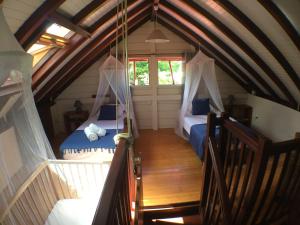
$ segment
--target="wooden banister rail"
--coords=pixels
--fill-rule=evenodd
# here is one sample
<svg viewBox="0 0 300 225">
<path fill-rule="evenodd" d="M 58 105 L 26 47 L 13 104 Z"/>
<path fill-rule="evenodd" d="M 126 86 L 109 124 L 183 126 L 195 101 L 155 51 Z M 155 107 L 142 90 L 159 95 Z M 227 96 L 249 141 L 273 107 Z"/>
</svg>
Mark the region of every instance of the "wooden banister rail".
<svg viewBox="0 0 300 225">
<path fill-rule="evenodd" d="M 92 225 L 130 225 L 132 220 L 131 219 L 131 214 L 130 187 L 130 175 L 129 166 L 130 162 L 129 155 L 129 145 L 125 139 L 121 139 L 118 145 L 113 159 L 111 165 L 101 196 L 93 221 Z"/>
</svg>

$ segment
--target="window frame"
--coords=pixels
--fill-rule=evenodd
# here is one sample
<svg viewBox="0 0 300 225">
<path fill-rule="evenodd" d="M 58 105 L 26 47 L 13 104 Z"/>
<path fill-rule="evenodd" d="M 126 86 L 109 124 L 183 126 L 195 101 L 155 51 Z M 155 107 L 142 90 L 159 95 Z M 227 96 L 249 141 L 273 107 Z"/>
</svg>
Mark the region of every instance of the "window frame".
<svg viewBox="0 0 300 225">
<path fill-rule="evenodd" d="M 151 81 L 150 77 L 151 73 L 150 65 L 150 61 L 149 57 L 139 56 L 141 57 L 135 57 L 133 56 L 128 58 L 128 63 L 133 62 L 133 76 L 134 80 L 133 81 L 133 85 L 129 76 L 129 82 L 130 86 L 136 88 L 136 87 L 141 88 L 146 88 L 151 86 Z M 146 85 L 136 85 L 135 83 L 137 79 L 136 78 L 136 62 L 148 62 L 148 77 L 149 83 Z"/>
<path fill-rule="evenodd" d="M 165 87 L 169 88 L 173 86 L 173 87 L 177 87 L 185 85 L 184 84 L 184 80 L 182 80 L 182 84 L 175 84 L 175 81 L 172 66 L 172 61 L 180 61 L 182 64 L 182 78 L 184 78 L 184 61 L 182 56 L 157 56 L 155 60 L 156 60 L 157 66 L 157 86 L 161 87 Z M 170 71 L 170 75 L 172 80 L 172 84 L 159 84 L 159 69 L 158 65 L 159 61 L 164 61 L 168 62 L 169 67 Z"/>
</svg>

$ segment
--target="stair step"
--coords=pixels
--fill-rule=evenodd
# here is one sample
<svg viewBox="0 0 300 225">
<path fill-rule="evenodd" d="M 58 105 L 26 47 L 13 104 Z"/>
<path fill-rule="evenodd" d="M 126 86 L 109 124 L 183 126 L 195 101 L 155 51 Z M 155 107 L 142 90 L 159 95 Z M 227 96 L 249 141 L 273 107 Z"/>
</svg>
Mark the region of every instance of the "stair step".
<svg viewBox="0 0 300 225">
<path fill-rule="evenodd" d="M 182 217 L 177 220 L 173 219 L 174 220 L 170 219 L 170 221 L 164 220 L 158 220 L 145 222 L 144 225 L 178 225 L 182 224 L 187 225 L 202 225 L 200 216 L 196 215 L 197 216 L 186 216 Z"/>
</svg>

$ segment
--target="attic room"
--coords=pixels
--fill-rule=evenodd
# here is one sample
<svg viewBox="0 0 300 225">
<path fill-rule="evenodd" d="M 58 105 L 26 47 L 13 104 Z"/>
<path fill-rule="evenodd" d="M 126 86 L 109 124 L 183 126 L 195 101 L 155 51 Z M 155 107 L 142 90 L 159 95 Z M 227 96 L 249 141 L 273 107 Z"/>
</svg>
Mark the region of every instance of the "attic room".
<svg viewBox="0 0 300 225">
<path fill-rule="evenodd" d="M 300 27 L 300 0 L 79 0 L 0 0 L 0 225 L 7 225 L 99 225 L 133 225 L 177 224 L 198 225 L 213 224 L 226 225 L 299 224 L 300 180 Z"/>
</svg>

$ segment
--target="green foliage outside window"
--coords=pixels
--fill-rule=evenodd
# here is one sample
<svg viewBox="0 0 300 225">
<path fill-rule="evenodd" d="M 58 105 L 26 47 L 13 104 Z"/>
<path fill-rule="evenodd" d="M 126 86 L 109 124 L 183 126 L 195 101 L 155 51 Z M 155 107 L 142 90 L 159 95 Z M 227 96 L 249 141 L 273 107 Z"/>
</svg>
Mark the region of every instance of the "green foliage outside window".
<svg viewBox="0 0 300 225">
<path fill-rule="evenodd" d="M 133 61 L 129 62 L 129 70 L 130 84 L 142 86 L 149 85 L 149 65 L 148 61 Z M 135 76 L 136 76 L 134 81 L 134 62 L 135 64 Z"/>
<path fill-rule="evenodd" d="M 158 61 L 158 81 L 159 85 L 166 85 L 181 84 L 183 83 L 182 78 L 183 80 L 182 65 L 182 61 Z M 171 63 L 171 67 L 170 69 L 170 65 Z M 171 74 L 171 70 L 172 68 L 172 72 Z M 172 78 L 172 74 L 173 72 L 173 76 Z"/>
</svg>

